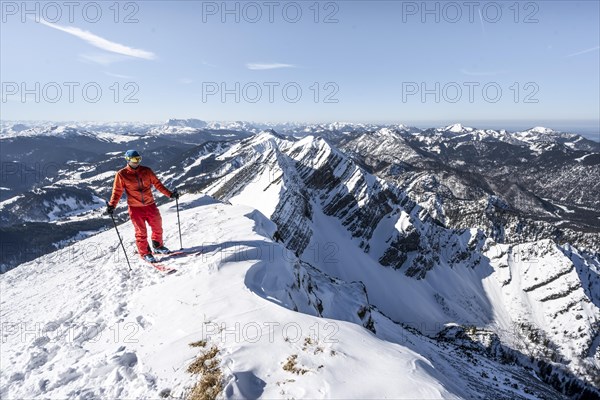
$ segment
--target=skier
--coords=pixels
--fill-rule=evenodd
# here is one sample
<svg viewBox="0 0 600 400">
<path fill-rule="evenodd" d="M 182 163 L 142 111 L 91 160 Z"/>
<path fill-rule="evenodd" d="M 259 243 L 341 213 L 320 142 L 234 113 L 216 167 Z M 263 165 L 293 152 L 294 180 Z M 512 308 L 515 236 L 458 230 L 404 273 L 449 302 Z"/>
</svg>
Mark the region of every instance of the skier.
<svg viewBox="0 0 600 400">
<path fill-rule="evenodd" d="M 107 214 L 113 213 L 124 191 L 127 195 L 127 200 L 130 218 L 134 226 L 137 247 L 140 255 L 145 261 L 152 262 L 157 261 L 153 255 L 147 240 L 146 221 L 150 226 L 152 233 L 151 237 L 154 253 L 167 254 L 171 252 L 164 245 L 162 236 L 163 232 L 161 215 L 155 203 L 151 190 L 152 185 L 169 198 L 179 198 L 178 190 L 170 191 L 163 185 L 150 168 L 140 165 L 142 157 L 136 150 L 127 150 L 125 157 L 128 165 L 117 172 L 114 181 L 111 199 L 107 205 Z"/>
</svg>

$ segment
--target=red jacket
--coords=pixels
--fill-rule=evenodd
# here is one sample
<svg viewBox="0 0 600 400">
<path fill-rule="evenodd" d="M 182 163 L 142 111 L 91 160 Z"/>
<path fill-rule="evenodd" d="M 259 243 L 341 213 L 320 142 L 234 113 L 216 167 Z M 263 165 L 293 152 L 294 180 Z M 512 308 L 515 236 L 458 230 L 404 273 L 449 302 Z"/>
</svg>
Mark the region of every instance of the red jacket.
<svg viewBox="0 0 600 400">
<path fill-rule="evenodd" d="M 149 205 L 154 203 L 154 199 L 150 188 L 153 186 L 167 196 L 171 197 L 172 193 L 163 185 L 150 168 L 141 165 L 134 169 L 127 165 L 126 167 L 118 171 L 115 177 L 112 194 L 109 204 L 114 207 L 116 207 L 124 191 L 126 192 L 128 205 L 131 207 L 139 207 Z"/>
</svg>

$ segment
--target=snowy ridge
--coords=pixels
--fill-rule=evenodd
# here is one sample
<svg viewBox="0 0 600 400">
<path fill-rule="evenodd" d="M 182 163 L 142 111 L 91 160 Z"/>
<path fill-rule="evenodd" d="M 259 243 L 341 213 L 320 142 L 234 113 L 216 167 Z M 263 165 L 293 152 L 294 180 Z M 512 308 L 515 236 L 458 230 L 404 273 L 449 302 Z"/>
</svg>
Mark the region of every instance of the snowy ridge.
<svg viewBox="0 0 600 400">
<path fill-rule="evenodd" d="M 420 321 L 431 326 L 458 323 L 495 331 L 503 343 L 514 348 L 523 341 L 532 342 L 526 331 L 507 336 L 501 331 L 524 326 L 545 336 L 552 348 L 534 354 L 558 362 L 578 376 L 592 380 L 600 371 L 594 344 L 599 334 L 600 296 L 597 291 L 583 290 L 583 276 L 590 272 L 591 287 L 598 285 L 598 258 L 575 251 L 565 258 L 562 248 L 548 240 L 535 241 L 507 251 L 507 245 L 498 244 L 476 229 L 457 231 L 445 228 L 424 209 L 414 203 L 399 189 L 361 170 L 346 156 L 319 138 L 307 137 L 292 144 L 280 141 L 279 157 L 272 147 L 254 168 L 247 167 L 257 160 L 245 152 L 246 165 L 238 157 L 227 161 L 237 165 L 236 172 L 217 180 L 208 192 L 234 204 L 245 204 L 257 208 L 276 223 L 286 245 L 304 259 L 312 260 L 314 253 L 338 249 L 336 262 L 317 262 L 317 266 L 328 274 L 346 281 L 363 281 L 372 303 L 396 322 Z M 262 169 L 272 174 L 256 176 L 241 171 Z M 264 150 L 248 141 L 246 151 Z M 278 162 L 285 155 L 288 163 L 284 169 Z M 508 258 L 502 263 L 496 262 L 502 253 Z M 540 270 L 534 266 L 552 265 Z M 424 283 L 416 285 L 415 278 Z M 244 153 L 237 147 L 236 154 Z"/>
<path fill-rule="evenodd" d="M 385 128 L 376 131 L 371 134 L 361 136 L 358 140 L 352 140 L 345 145 L 345 150 L 355 153 L 364 153 L 367 158 L 369 154 L 376 155 L 379 160 L 387 162 L 391 164 L 396 164 L 400 165 L 411 160 L 423 157 L 413 148 L 409 144 L 402 134 L 398 130 Z"/>
</svg>

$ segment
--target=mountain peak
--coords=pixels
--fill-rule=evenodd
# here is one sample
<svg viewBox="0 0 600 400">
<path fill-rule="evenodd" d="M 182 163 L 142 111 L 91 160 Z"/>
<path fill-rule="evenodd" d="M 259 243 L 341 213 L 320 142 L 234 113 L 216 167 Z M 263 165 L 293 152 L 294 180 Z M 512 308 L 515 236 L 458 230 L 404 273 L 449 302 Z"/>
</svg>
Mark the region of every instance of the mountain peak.
<svg viewBox="0 0 600 400">
<path fill-rule="evenodd" d="M 555 133 L 556 131 L 552 130 L 554 129 L 538 126 L 535 127 L 528 130 L 531 132 L 540 133 L 544 134 Z"/>
<path fill-rule="evenodd" d="M 376 134 L 383 136 L 385 136 L 398 137 L 398 136 L 395 130 L 390 128 L 385 127 L 387 128 L 383 128 L 377 131 Z"/>
<path fill-rule="evenodd" d="M 449 125 L 442 129 L 442 131 L 452 132 L 453 133 L 458 133 L 471 132 L 475 129 L 470 127 L 464 127 L 462 124 L 458 123 L 454 123 L 456 124 Z"/>
<path fill-rule="evenodd" d="M 254 135 L 254 140 L 252 141 L 272 140 L 276 140 L 277 141 L 282 140 L 286 140 L 287 138 L 283 135 L 280 134 L 273 129 L 267 129 L 260 131 L 258 134 Z"/>
</svg>

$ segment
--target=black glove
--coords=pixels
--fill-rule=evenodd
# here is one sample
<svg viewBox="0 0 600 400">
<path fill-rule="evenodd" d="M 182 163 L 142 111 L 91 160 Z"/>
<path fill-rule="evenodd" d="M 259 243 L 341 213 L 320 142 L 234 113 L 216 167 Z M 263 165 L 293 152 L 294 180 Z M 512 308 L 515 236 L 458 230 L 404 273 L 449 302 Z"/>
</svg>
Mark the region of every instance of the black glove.
<svg viewBox="0 0 600 400">
<path fill-rule="evenodd" d="M 180 195 L 177 190 L 178 189 L 174 189 L 171 194 L 171 198 L 177 199 L 181 196 Z"/>
<path fill-rule="evenodd" d="M 112 215 L 115 209 L 115 207 L 111 205 L 107 205 L 106 212 L 108 214 Z"/>
</svg>

